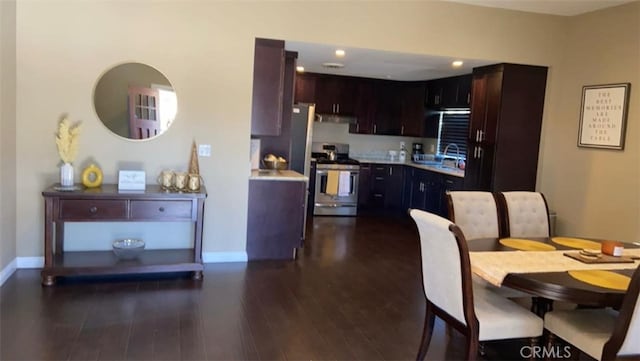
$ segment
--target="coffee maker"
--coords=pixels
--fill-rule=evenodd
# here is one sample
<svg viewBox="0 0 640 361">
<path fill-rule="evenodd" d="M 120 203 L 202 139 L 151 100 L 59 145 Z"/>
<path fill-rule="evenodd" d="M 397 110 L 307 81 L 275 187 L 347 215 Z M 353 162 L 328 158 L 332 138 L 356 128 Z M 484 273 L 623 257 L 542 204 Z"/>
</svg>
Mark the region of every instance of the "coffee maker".
<svg viewBox="0 0 640 361">
<path fill-rule="evenodd" d="M 424 154 L 423 148 L 423 144 L 421 143 L 413 143 L 412 148 L 412 155 L 417 155 Z"/>
</svg>

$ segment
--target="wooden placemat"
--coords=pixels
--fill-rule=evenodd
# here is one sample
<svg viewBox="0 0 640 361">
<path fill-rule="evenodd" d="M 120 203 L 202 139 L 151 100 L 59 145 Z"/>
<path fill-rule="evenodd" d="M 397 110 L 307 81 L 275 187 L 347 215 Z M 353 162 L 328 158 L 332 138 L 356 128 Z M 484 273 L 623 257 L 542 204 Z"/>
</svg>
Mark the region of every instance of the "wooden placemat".
<svg viewBox="0 0 640 361">
<path fill-rule="evenodd" d="M 576 271 L 568 271 L 570 276 L 582 282 L 596 286 L 624 291 L 628 289 L 631 279 L 630 277 L 610 271 L 600 270 L 578 270 Z"/>
<path fill-rule="evenodd" d="M 578 249 L 593 249 L 600 250 L 602 245 L 598 242 L 584 239 L 577 238 L 561 237 L 554 237 L 550 239 L 554 242 L 554 243 L 568 247 Z"/>
<path fill-rule="evenodd" d="M 598 258 L 586 257 L 581 256 L 579 252 L 565 252 L 564 255 L 568 257 L 572 258 L 584 263 L 591 264 L 595 264 L 618 263 L 633 263 L 634 261 L 631 257 L 616 257 L 603 254 Z"/>
<path fill-rule="evenodd" d="M 514 238 L 504 238 L 499 240 L 499 243 L 507 247 L 514 249 L 525 251 L 552 251 L 557 249 L 553 245 L 547 244 L 540 242 L 531 240 Z"/>
</svg>

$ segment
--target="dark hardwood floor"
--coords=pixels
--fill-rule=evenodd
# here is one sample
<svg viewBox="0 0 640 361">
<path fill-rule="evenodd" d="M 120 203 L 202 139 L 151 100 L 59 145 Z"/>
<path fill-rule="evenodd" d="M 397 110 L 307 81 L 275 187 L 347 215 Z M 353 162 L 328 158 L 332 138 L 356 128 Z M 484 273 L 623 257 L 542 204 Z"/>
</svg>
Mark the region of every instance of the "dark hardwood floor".
<svg viewBox="0 0 640 361">
<path fill-rule="evenodd" d="M 423 326 L 424 309 L 417 230 L 410 218 L 372 217 L 353 218 L 319 217 L 310 219 L 306 245 L 296 261 L 213 264 L 205 264 L 204 281 L 170 277 L 66 279 L 49 288 L 41 288 L 39 270 L 19 270 L 0 288 L 0 360 L 316 360 L 414 360 Z M 427 360 L 461 359 L 464 353 L 463 339 L 455 333 L 447 339 L 442 323 L 438 321 Z M 487 359 L 520 359 L 517 347 L 490 344 L 487 350 Z"/>
</svg>

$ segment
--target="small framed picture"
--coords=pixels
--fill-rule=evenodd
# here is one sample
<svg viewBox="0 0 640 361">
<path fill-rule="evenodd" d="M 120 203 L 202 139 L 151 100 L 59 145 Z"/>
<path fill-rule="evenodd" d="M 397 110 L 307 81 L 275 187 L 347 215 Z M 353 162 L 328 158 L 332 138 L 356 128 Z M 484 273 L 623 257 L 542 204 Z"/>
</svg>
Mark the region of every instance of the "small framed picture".
<svg viewBox="0 0 640 361">
<path fill-rule="evenodd" d="M 145 171 L 120 170 L 118 180 L 118 191 L 144 191 L 146 186 L 145 177 Z"/>
<path fill-rule="evenodd" d="M 624 146 L 626 122 L 630 89 L 630 83 L 621 83 L 617 84 L 583 86 L 579 127 L 578 142 L 578 147 L 589 147 L 622 150 Z"/>
</svg>

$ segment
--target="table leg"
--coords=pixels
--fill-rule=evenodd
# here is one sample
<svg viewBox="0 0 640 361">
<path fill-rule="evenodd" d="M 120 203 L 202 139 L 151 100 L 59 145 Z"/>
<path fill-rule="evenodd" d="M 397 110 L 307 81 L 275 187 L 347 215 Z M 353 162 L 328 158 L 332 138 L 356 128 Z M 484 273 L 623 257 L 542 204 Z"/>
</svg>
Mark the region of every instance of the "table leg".
<svg viewBox="0 0 640 361">
<path fill-rule="evenodd" d="M 41 281 L 43 286 L 53 286 L 55 283 L 55 276 L 49 275 L 42 275 L 42 281 Z"/>
<path fill-rule="evenodd" d="M 546 313 L 553 310 L 553 300 L 548 299 L 543 297 L 532 297 L 531 311 L 542 318 L 543 318 Z"/>
<path fill-rule="evenodd" d="M 202 280 L 203 278 L 203 272 L 201 271 L 194 271 L 193 274 L 192 278 L 195 280 Z"/>
</svg>

